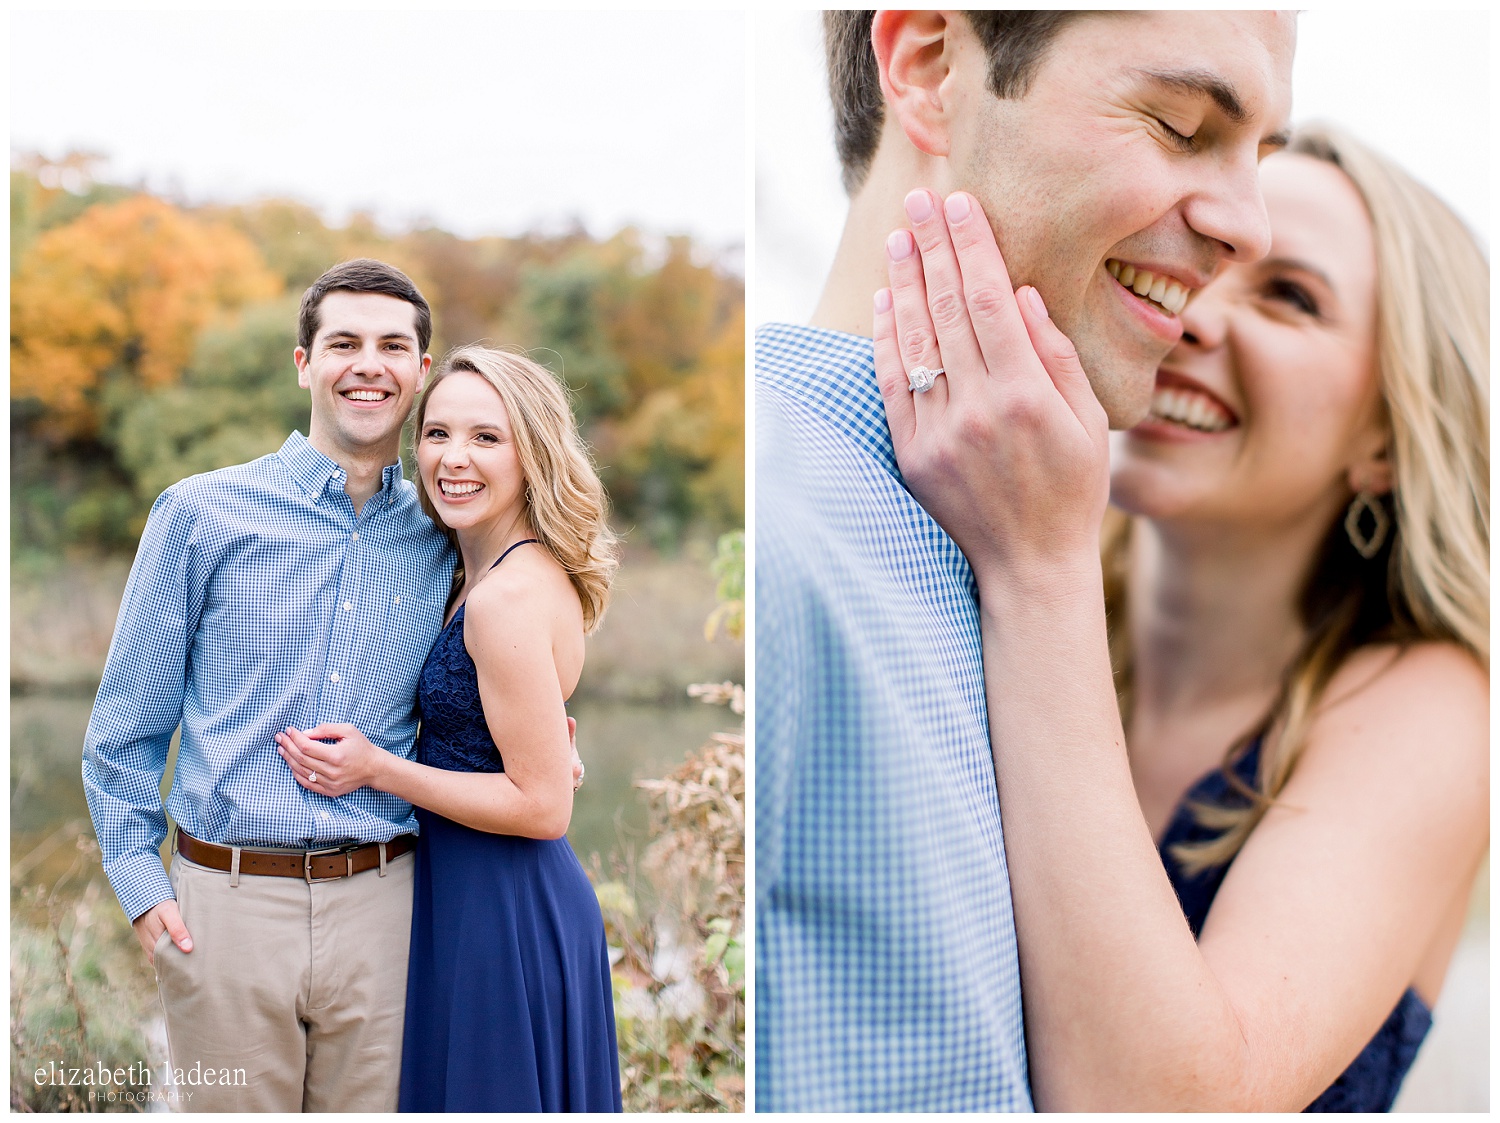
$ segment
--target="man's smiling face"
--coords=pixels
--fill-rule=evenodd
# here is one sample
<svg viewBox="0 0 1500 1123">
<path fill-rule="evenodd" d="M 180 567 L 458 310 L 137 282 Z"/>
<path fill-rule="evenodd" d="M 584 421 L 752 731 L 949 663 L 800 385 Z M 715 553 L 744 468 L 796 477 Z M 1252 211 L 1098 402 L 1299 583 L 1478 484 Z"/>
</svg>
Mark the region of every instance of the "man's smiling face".
<svg viewBox="0 0 1500 1123">
<path fill-rule="evenodd" d="M 1281 13 L 1154 12 L 1089 15 L 1060 30 L 1023 98 L 998 99 L 982 85 L 983 66 L 965 68 L 968 88 L 953 91 L 975 106 L 953 133 L 950 160 L 956 183 L 979 197 L 992 221 L 1014 285 L 1034 284 L 1055 320 L 1075 343 L 1091 382 L 1114 427 L 1133 425 L 1148 409 L 1157 366 L 1181 335 L 1180 307 L 1228 261 L 1255 261 L 1269 248 L 1269 231 L 1257 179 L 1258 159 L 1286 142 L 1295 24 Z M 983 52 L 971 35 L 964 48 Z"/>
<path fill-rule="evenodd" d="M 327 294 L 318 307 L 319 327 L 308 349 L 298 347 L 294 354 L 301 386 L 311 391 L 312 405 L 309 443 L 335 460 L 340 453 L 358 456 L 380 455 L 393 463 L 398 453 L 400 431 L 420 390 L 431 361 L 420 349 L 415 325 L 416 309 L 411 303 L 385 294 L 336 290 Z"/>
</svg>

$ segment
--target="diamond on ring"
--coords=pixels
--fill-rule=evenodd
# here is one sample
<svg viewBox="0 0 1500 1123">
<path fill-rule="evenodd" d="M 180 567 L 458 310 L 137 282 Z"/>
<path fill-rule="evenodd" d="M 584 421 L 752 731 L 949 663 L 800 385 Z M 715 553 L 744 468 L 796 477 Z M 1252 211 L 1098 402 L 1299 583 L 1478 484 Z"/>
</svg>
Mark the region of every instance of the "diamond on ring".
<svg viewBox="0 0 1500 1123">
<path fill-rule="evenodd" d="M 909 373 L 909 390 L 915 393 L 925 393 L 935 385 L 936 377 L 945 373 L 942 368 L 929 368 L 925 366 L 916 366 Z"/>
<path fill-rule="evenodd" d="M 309 783 L 317 783 L 317 774 L 314 770 L 309 773 L 308 779 Z"/>
</svg>

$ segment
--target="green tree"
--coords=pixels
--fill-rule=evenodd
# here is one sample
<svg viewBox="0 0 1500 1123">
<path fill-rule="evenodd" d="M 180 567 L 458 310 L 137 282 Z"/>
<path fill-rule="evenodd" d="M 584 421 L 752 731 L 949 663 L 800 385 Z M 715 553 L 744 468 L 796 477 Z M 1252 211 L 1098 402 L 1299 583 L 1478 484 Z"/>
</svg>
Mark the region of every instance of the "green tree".
<svg viewBox="0 0 1500 1123">
<path fill-rule="evenodd" d="M 307 391 L 298 386 L 294 364 L 296 297 L 252 308 L 235 324 L 218 326 L 205 332 L 186 371 L 176 384 L 129 397 L 118 404 L 111 436 L 120 463 L 132 481 L 139 516 L 167 486 L 186 476 L 253 459 L 278 449 L 293 428 L 307 430 L 310 406 Z"/>
<path fill-rule="evenodd" d="M 614 349 L 606 328 L 610 311 L 619 303 L 626 279 L 591 247 L 581 246 L 556 265 L 528 265 L 522 272 L 515 337 L 530 351 L 551 351 L 556 357 L 552 364 L 575 392 L 575 411 L 582 426 L 620 409 L 626 398 L 626 367 Z M 543 353 L 533 356 L 545 363 L 551 357 Z"/>
</svg>

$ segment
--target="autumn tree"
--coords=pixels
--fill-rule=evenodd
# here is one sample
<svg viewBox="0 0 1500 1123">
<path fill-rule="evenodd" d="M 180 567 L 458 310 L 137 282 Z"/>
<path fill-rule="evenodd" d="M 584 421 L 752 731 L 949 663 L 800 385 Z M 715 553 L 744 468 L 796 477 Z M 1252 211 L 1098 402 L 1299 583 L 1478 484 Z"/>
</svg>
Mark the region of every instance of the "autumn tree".
<svg viewBox="0 0 1500 1123">
<path fill-rule="evenodd" d="M 623 507 L 647 516 L 649 534 L 664 545 L 686 524 L 697 521 L 712 527 L 732 526 L 744 519 L 744 315 L 742 306 L 721 325 L 717 336 L 684 374 L 648 394 L 618 425 L 609 428 L 601 441 L 613 460 L 612 487 Z"/>
<path fill-rule="evenodd" d="M 695 260 L 696 251 L 690 238 L 678 236 L 665 239 L 660 247 L 637 249 L 637 277 L 628 303 L 610 326 L 615 347 L 630 370 L 631 392 L 638 402 L 657 390 L 677 384 L 686 372 L 693 368 L 721 331 L 727 318 L 743 305 L 742 293 L 708 262 Z M 641 260 L 660 253 L 659 263 Z"/>
<path fill-rule="evenodd" d="M 12 540 L 43 555 L 78 546 L 96 550 L 129 550 L 152 499 L 177 478 L 252 458 L 277 447 L 291 428 L 306 426 L 308 403 L 291 370 L 297 298 L 306 285 L 337 261 L 373 255 L 403 268 L 428 297 L 434 311 L 434 353 L 477 340 L 525 349 L 569 383 L 582 430 L 596 451 L 621 529 L 670 547 L 690 528 L 714 533 L 743 522 L 744 283 L 690 240 L 625 230 L 599 241 L 578 225 L 513 237 L 463 238 L 429 225 L 393 234 L 364 214 L 332 227 L 313 207 L 287 200 L 189 208 L 93 179 L 97 158 L 75 154 L 54 162 L 21 156 L 12 172 Z"/>
<path fill-rule="evenodd" d="M 520 289 L 522 271 L 529 263 L 528 245 L 524 240 L 493 237 L 466 239 L 433 227 L 424 227 L 401 238 L 400 251 L 417 272 L 432 279 L 422 290 L 433 310 L 435 355 L 451 347 L 486 340 L 501 344 L 500 326 L 507 309 L 513 305 Z"/>
<path fill-rule="evenodd" d="M 247 237 L 224 224 L 202 221 L 153 196 L 139 195 L 119 202 L 91 207 L 72 222 L 41 234 L 19 263 L 12 280 L 11 325 L 12 398 L 32 399 L 41 404 L 40 427 L 53 438 L 87 437 L 99 431 L 101 393 L 106 382 L 122 383 L 127 390 L 147 390 L 169 385 L 179 377 L 192 354 L 200 332 L 219 314 L 275 295 L 281 287 Z"/>
</svg>

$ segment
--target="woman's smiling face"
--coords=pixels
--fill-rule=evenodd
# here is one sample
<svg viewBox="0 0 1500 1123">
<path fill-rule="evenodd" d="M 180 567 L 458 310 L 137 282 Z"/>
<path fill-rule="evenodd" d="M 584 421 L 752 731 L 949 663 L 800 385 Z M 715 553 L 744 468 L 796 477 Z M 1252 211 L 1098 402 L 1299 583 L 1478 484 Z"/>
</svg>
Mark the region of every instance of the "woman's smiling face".
<svg viewBox="0 0 1500 1123">
<path fill-rule="evenodd" d="M 1388 491 L 1392 478 L 1383 454 L 1388 438 L 1377 378 L 1375 241 L 1367 210 L 1352 183 L 1332 164 L 1303 155 L 1282 153 L 1263 162 L 1262 184 L 1271 226 L 1272 251 L 1259 263 L 1231 265 L 1195 297 L 1182 314 L 1185 335 L 1159 368 L 1150 417 L 1134 430 L 1113 435 L 1112 502 L 1127 511 L 1153 519 L 1280 527 L 1298 524 L 1327 528 L 1354 490 Z"/>
<path fill-rule="evenodd" d="M 415 453 L 423 486 L 443 523 L 455 530 L 483 530 L 510 524 L 524 507 L 526 483 L 513 438 L 509 416 L 497 391 L 481 375 L 461 369 L 445 376 L 430 392 Z"/>
</svg>

